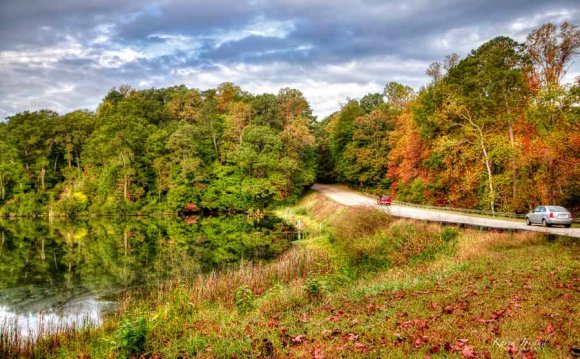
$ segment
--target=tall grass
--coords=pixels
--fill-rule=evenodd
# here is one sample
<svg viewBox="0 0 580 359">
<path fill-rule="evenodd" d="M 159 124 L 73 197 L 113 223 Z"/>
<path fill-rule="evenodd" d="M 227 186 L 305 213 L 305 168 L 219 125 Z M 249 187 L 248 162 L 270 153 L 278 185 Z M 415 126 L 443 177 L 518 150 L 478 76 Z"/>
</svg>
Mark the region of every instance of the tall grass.
<svg viewBox="0 0 580 359">
<path fill-rule="evenodd" d="M 341 247 L 345 256 L 352 264 L 363 267 L 366 271 L 404 265 L 412 261 L 417 261 L 433 259 L 437 254 L 446 249 L 453 249 L 458 233 L 455 229 L 434 224 L 401 220 L 397 220 L 388 214 L 370 207 L 351 209 L 342 216 L 338 217 L 333 225 L 333 238 L 336 244 Z"/>
<path fill-rule="evenodd" d="M 187 299 L 191 304 L 196 305 L 206 302 L 217 302 L 229 305 L 235 305 L 235 293 L 238 288 L 245 287 L 256 295 L 260 295 L 276 284 L 288 284 L 292 282 L 304 281 L 309 273 L 313 271 L 322 272 L 327 272 L 332 269 L 326 253 L 321 251 L 304 251 L 297 249 L 291 249 L 273 262 L 267 263 L 242 262 L 237 269 L 221 271 L 215 271 L 208 274 L 200 274 L 195 277 L 181 281 L 173 281 L 160 286 L 152 294 L 152 298 L 155 304 L 165 303 L 177 288 L 186 295 Z M 134 306 L 135 294 L 130 294 L 122 303 L 120 310 L 125 311 Z"/>
<path fill-rule="evenodd" d="M 60 349 L 61 343 L 71 339 L 89 335 L 95 326 L 93 319 L 87 316 L 76 322 L 70 323 L 64 323 L 57 318 L 53 317 L 47 319 L 41 318 L 35 327 L 25 327 L 15 318 L 6 319 L 0 323 L 0 358 L 19 358 L 23 357 L 40 358 L 44 357 L 46 353 Z"/>
</svg>

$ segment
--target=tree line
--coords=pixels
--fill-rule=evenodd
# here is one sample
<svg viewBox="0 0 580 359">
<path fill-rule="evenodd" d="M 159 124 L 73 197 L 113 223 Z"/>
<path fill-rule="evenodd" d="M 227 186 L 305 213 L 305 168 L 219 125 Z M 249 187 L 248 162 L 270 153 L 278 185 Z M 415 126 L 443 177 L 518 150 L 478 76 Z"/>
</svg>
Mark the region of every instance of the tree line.
<svg viewBox="0 0 580 359">
<path fill-rule="evenodd" d="M 183 86 L 138 91 L 126 86 L 111 90 L 102 101 L 95 112 L 79 110 L 61 116 L 51 111 L 23 112 L 8 118 L 7 122 L 0 124 L 0 201 L 4 215 L 40 215 L 48 212 L 59 215 L 130 213 L 164 210 L 179 212 L 201 209 L 235 212 L 251 211 L 294 201 L 315 179 L 316 159 L 315 140 L 311 130 L 314 121 L 309 105 L 299 90 L 283 89 L 277 94 L 252 95 L 227 82 L 214 89 L 201 91 Z"/>
<path fill-rule="evenodd" d="M 519 43 L 507 37 L 497 37 L 483 44 L 462 59 L 456 54 L 448 55 L 443 62 L 432 63 L 426 71 L 432 81 L 417 92 L 407 86 L 392 82 L 387 84 L 383 93 L 370 94 L 359 100 L 349 100 L 341 109 L 324 120 L 319 133 L 322 162 L 318 174 L 320 179 L 330 181 L 346 181 L 356 186 L 373 188 L 393 193 L 399 200 L 417 203 L 522 213 L 539 204 L 562 204 L 576 210 L 580 208 L 580 77 L 571 84 L 562 81 L 580 46 L 580 32 L 576 26 L 566 23 L 559 26 L 548 23 L 529 34 L 525 43 Z"/>
<path fill-rule="evenodd" d="M 559 203 L 580 210 L 580 78 L 569 84 L 562 81 L 580 46 L 580 32 L 575 24 L 546 24 L 531 33 L 523 44 L 506 37 L 495 37 L 461 59 L 456 53 L 430 65 L 426 71 L 432 81 L 416 92 L 408 86 L 389 81 L 382 93 L 371 93 L 358 100 L 348 99 L 337 112 L 317 122 L 300 90 L 284 88 L 277 94 L 253 95 L 228 82 L 206 92 L 181 86 L 137 91 L 125 85 L 109 91 L 95 111 L 79 110 L 62 115 L 48 110 L 18 113 L 0 125 L 0 215 L 37 215 L 49 213 L 61 215 L 131 213 L 164 210 L 183 212 L 199 209 L 239 212 L 252 211 L 293 202 L 314 181 L 343 182 L 392 194 L 402 201 L 521 213 L 540 203 Z"/>
</svg>

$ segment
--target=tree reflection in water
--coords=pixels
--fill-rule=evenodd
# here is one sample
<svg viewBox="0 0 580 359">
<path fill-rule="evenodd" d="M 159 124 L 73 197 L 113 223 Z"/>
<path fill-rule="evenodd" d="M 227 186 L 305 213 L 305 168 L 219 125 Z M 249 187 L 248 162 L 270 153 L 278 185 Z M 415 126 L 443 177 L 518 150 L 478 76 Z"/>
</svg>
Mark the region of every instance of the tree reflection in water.
<svg viewBox="0 0 580 359">
<path fill-rule="evenodd" d="M 98 324 L 102 315 L 110 308 L 118 295 L 132 289 L 158 285 L 164 281 L 179 279 L 216 269 L 233 266 L 240 260 L 262 260 L 275 257 L 289 247 L 288 227 L 278 218 L 266 216 L 259 221 L 240 216 L 199 217 L 195 221 L 178 218 L 142 218 L 118 219 L 104 218 L 50 222 L 36 219 L 0 220 L 0 323 L 17 323 L 24 332 L 38 329 L 40 322 L 64 325 Z"/>
</svg>

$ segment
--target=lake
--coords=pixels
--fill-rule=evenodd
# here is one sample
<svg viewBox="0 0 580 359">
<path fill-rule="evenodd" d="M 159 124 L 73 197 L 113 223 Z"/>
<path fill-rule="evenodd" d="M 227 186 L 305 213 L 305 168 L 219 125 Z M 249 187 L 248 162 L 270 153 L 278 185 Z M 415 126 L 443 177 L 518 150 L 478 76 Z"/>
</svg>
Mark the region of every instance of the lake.
<svg viewBox="0 0 580 359">
<path fill-rule="evenodd" d="M 52 221 L 37 219 L 0 220 L 0 326 L 17 326 L 21 335 L 36 335 L 38 330 L 50 330 L 51 326 L 99 324 L 105 314 L 113 309 L 117 298 L 127 291 L 157 285 L 167 281 L 234 266 L 241 260 L 267 260 L 277 256 L 290 246 L 291 237 L 288 226 L 279 218 L 271 216 L 256 220 L 240 215 L 236 216 L 173 218 L 103 218 L 80 220 Z"/>
</svg>

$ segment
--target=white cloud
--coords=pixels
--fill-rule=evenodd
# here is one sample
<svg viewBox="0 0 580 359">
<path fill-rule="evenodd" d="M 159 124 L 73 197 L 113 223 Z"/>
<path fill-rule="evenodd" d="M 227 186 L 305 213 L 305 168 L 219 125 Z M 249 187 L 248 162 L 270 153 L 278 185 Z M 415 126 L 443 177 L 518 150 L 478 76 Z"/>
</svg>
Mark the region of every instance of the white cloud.
<svg viewBox="0 0 580 359">
<path fill-rule="evenodd" d="M 277 93 L 281 88 L 289 87 L 301 90 L 310 103 L 314 113 L 320 119 L 339 109 L 339 104 L 344 103 L 347 98 L 359 98 L 371 92 L 382 92 L 385 84 L 390 81 L 397 81 L 413 87 L 417 89 L 429 81 L 423 73 L 429 64 L 417 61 L 406 61 L 393 57 L 378 57 L 352 62 L 347 62 L 340 64 L 308 66 L 303 66 L 280 62 L 260 65 L 238 64 L 229 66 L 225 65 L 216 65 L 213 70 L 200 72 L 194 69 L 182 69 L 174 71 L 170 79 L 166 79 L 156 86 L 166 86 L 178 83 L 183 83 L 190 87 L 194 87 L 203 89 L 212 88 L 223 82 L 233 82 L 252 93 Z"/>
<path fill-rule="evenodd" d="M 215 41 L 215 47 L 219 47 L 226 43 L 231 42 L 239 41 L 245 38 L 252 36 L 283 38 L 287 37 L 291 32 L 295 30 L 295 26 L 293 22 L 287 21 L 268 20 L 263 17 L 258 17 L 248 24 L 241 28 L 222 32 L 218 32 L 213 35 L 209 36 L 209 38 Z"/>
</svg>

